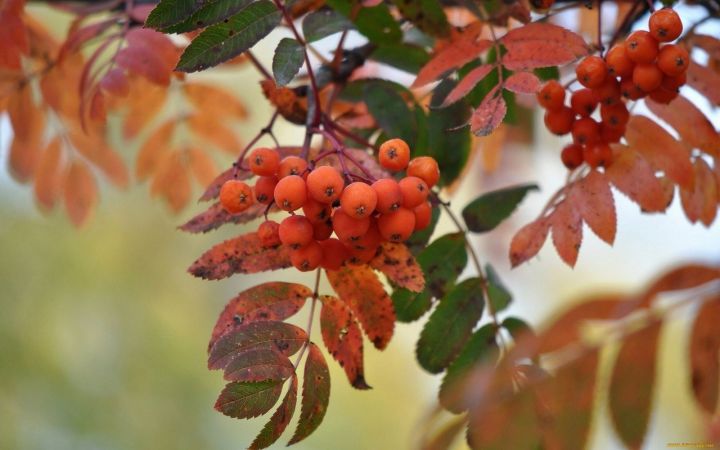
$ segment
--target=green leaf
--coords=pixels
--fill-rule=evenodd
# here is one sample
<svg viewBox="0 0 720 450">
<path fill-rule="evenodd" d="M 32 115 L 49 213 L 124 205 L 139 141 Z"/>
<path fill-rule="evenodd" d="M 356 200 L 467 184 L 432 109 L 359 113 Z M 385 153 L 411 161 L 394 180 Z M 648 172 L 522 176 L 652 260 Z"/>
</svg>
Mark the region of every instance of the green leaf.
<svg viewBox="0 0 720 450">
<path fill-rule="evenodd" d="M 291 420 L 295 409 L 297 398 L 297 376 L 292 376 L 291 384 L 281 404 L 280 405 L 252 443 L 248 450 L 258 450 L 266 448 L 276 442 Z"/>
<path fill-rule="evenodd" d="M 436 0 L 417 0 L 413 1 L 401 0 L 392 0 L 400 12 L 402 16 L 414 24 L 421 30 L 430 35 L 443 37 L 448 35 L 450 26 L 441 4 Z"/>
<path fill-rule="evenodd" d="M 288 357 L 274 350 L 267 348 L 256 348 L 240 353 L 234 358 L 229 363 L 225 368 L 224 377 L 227 381 L 250 382 L 256 382 L 268 380 L 285 380 L 294 373 L 294 367 Z"/>
<path fill-rule="evenodd" d="M 416 350 L 417 359 L 422 367 L 432 373 L 440 373 L 451 363 L 464 347 L 482 313 L 484 305 L 482 290 L 482 280 L 478 278 L 470 278 L 460 283 L 444 297 L 431 315 L 420 336 Z"/>
<path fill-rule="evenodd" d="M 443 297 L 466 266 L 468 257 L 466 252 L 464 236 L 462 233 L 455 233 L 445 235 L 432 242 L 427 248 L 420 253 L 416 259 L 422 268 L 426 279 L 426 288 L 434 297 L 439 298 Z"/>
<path fill-rule="evenodd" d="M 242 419 L 246 419 L 259 416 L 269 411 L 279 398 L 282 390 L 283 380 L 268 380 L 260 382 L 233 382 L 227 384 L 216 401 L 215 409 L 227 416 Z"/>
<path fill-rule="evenodd" d="M 401 138 L 407 142 L 410 147 L 414 147 L 418 127 L 413 114 L 405 99 L 394 90 L 380 83 L 370 83 L 365 86 L 365 101 L 369 111 L 387 135 Z"/>
<path fill-rule="evenodd" d="M 193 40 L 183 53 L 175 70 L 186 72 L 193 72 L 213 67 L 242 53 L 250 48 L 272 31 L 281 21 L 281 13 L 270 0 L 259 0 L 224 22 L 209 27 Z"/>
<path fill-rule="evenodd" d="M 183 21 L 190 17 L 196 10 L 203 6 L 204 1 L 190 0 L 161 0 L 148 16 L 145 23 L 146 27 L 157 29 L 162 29 L 169 26 L 174 25 Z"/>
<path fill-rule="evenodd" d="M 330 392 L 330 376 L 327 364 L 321 351 L 314 343 L 310 343 L 308 349 L 308 355 L 305 363 L 302 394 L 302 401 L 301 412 L 298 424 L 294 434 L 288 444 L 291 445 L 304 439 L 308 436 L 319 426 L 323 419 L 328 407 Z"/>
<path fill-rule="evenodd" d="M 383 3 L 373 7 L 362 7 L 357 14 L 353 21 L 359 32 L 365 36 L 372 42 L 379 44 L 383 44 L 400 42 L 402 38 L 402 31 L 390 12 L 389 8 Z M 327 0 L 327 4 L 337 11 L 349 18 L 355 7 L 356 2 L 347 0 Z"/>
<path fill-rule="evenodd" d="M 543 81 L 554 80 L 558 80 L 560 75 L 559 76 L 559 71 L 558 67 L 554 66 L 549 66 L 551 67 L 537 68 L 532 71 L 536 75 Z"/>
<path fill-rule="evenodd" d="M 238 13 L 250 4 L 254 0 L 211 0 L 199 9 L 194 12 L 189 18 L 177 24 L 162 29 L 164 33 L 182 33 L 216 24 Z"/>
<path fill-rule="evenodd" d="M 452 412 L 457 413 L 467 409 L 467 398 L 464 385 L 471 370 L 484 363 L 493 363 L 499 357 L 499 348 L 496 341 L 496 329 L 494 324 L 487 324 L 476 330 L 469 339 L 457 358 L 449 365 L 439 391 L 439 399 L 443 407 Z"/>
<path fill-rule="evenodd" d="M 295 76 L 304 63 L 304 49 L 295 39 L 289 38 L 283 38 L 278 44 L 273 59 L 272 68 L 275 79 L 278 85 L 283 86 L 289 83 Z"/>
<path fill-rule="evenodd" d="M 490 231 L 511 215 L 518 205 L 529 191 L 540 189 L 536 184 L 525 184 L 506 188 L 490 192 L 482 195 L 471 202 L 462 210 L 462 215 L 469 230 L 478 233 Z"/>
<path fill-rule="evenodd" d="M 502 283 L 499 277 L 492 266 L 490 264 L 486 264 L 485 269 L 487 284 L 487 293 L 491 304 L 496 314 L 508 307 L 512 300 L 512 295 Z"/>
<path fill-rule="evenodd" d="M 338 12 L 331 9 L 322 9 L 308 14 L 304 19 L 302 23 L 303 36 L 307 42 L 313 42 L 324 38 L 333 34 L 347 30 L 353 29 L 353 23 L 343 15 Z"/>
<path fill-rule="evenodd" d="M 405 43 L 399 43 L 397 44 L 391 44 L 381 45 L 376 48 L 370 56 L 371 59 L 405 71 L 415 75 L 430 59 L 429 55 L 425 49 L 419 46 Z"/>
<path fill-rule="evenodd" d="M 515 342 L 522 336 L 525 335 L 534 335 L 534 332 L 529 324 L 523 320 L 519 318 L 513 317 L 506 317 L 501 324 L 502 328 L 506 329 Z"/>
<path fill-rule="evenodd" d="M 396 315 L 396 319 L 400 322 L 408 323 L 416 320 L 423 316 L 432 306 L 432 297 L 427 289 L 419 293 L 416 293 L 403 288 L 396 288 L 391 297 Z"/>
</svg>

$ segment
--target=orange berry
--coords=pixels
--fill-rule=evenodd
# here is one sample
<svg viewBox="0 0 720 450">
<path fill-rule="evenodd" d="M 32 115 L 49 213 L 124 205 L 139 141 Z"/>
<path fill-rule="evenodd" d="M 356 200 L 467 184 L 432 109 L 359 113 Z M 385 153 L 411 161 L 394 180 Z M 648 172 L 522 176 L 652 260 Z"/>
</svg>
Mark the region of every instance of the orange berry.
<svg viewBox="0 0 720 450">
<path fill-rule="evenodd" d="M 239 213 L 250 207 L 254 202 L 252 188 L 242 181 L 232 179 L 227 181 L 222 185 L 219 196 L 220 201 L 223 207 L 228 213 L 233 214 Z"/>
<path fill-rule="evenodd" d="M 544 118 L 544 122 L 548 130 L 557 135 L 563 135 L 568 133 L 571 131 L 575 116 L 574 112 L 569 107 L 564 107 L 555 111 L 546 111 Z"/>
<path fill-rule="evenodd" d="M 663 75 L 662 71 L 654 64 L 637 64 L 633 73 L 633 83 L 641 90 L 646 93 L 649 93 L 661 86 Z"/>
<path fill-rule="evenodd" d="M 340 208 L 337 208 L 333 214 L 332 221 L 333 229 L 340 240 L 344 242 L 350 242 L 359 240 L 364 234 L 366 234 L 370 226 L 370 219 L 367 217 L 360 219 L 353 218 L 348 215 Z"/>
<path fill-rule="evenodd" d="M 344 187 L 344 182 L 340 173 L 332 167 L 328 166 L 320 166 L 311 171 L 307 178 L 307 188 L 310 195 L 313 199 L 319 202 L 328 204 L 332 203 L 340 197 Z"/>
<path fill-rule="evenodd" d="M 333 232 L 332 222 L 329 218 L 325 221 L 313 223 L 313 238 L 319 241 L 329 239 Z"/>
<path fill-rule="evenodd" d="M 576 144 L 585 145 L 592 144 L 598 141 L 600 132 L 599 124 L 594 119 L 587 117 L 576 120 L 573 124 L 572 131 L 573 140 Z"/>
<path fill-rule="evenodd" d="M 310 271 L 316 269 L 320 264 L 323 258 L 323 253 L 322 248 L 317 241 L 311 241 L 309 244 L 301 248 L 296 249 L 291 252 L 290 259 L 294 267 L 301 271 Z"/>
<path fill-rule="evenodd" d="M 346 244 L 349 248 L 357 250 L 361 250 L 374 249 L 378 247 L 381 243 L 383 239 L 378 229 L 377 223 L 375 220 L 371 220 L 368 229 L 365 234 L 358 239 L 354 241 L 348 241 Z"/>
<path fill-rule="evenodd" d="M 423 202 L 426 201 L 430 191 L 425 181 L 420 178 L 411 176 L 400 179 L 399 185 L 402 195 L 402 206 L 406 208 L 413 208 L 419 205 Z"/>
<path fill-rule="evenodd" d="M 399 208 L 402 202 L 402 193 L 399 185 L 396 180 L 389 178 L 376 180 L 372 185 L 372 187 L 375 191 L 377 196 L 377 201 L 376 210 L 381 213 L 384 214 L 391 212 Z"/>
<path fill-rule="evenodd" d="M 624 128 L 629 119 L 629 113 L 627 108 L 624 103 L 620 102 L 613 105 L 601 105 L 601 117 L 604 124 L 611 128 Z"/>
<path fill-rule="evenodd" d="M 314 230 L 312 225 L 306 217 L 299 215 L 291 215 L 283 220 L 280 224 L 278 230 L 280 241 L 284 244 L 294 249 L 302 247 L 308 244 L 313 240 Z"/>
<path fill-rule="evenodd" d="M 593 55 L 585 58 L 580 62 L 576 68 L 576 74 L 579 82 L 584 86 L 589 88 L 593 88 L 601 85 L 606 78 L 608 70 L 606 63 L 601 57 Z"/>
<path fill-rule="evenodd" d="M 560 109 L 564 106 L 565 90 L 559 82 L 555 80 L 549 80 L 537 94 L 538 103 L 544 108 L 552 111 Z"/>
<path fill-rule="evenodd" d="M 573 112 L 583 117 L 589 117 L 595 110 L 598 104 L 598 99 L 593 90 L 585 88 L 574 92 L 571 97 L 570 101 Z"/>
<path fill-rule="evenodd" d="M 625 133 L 625 125 L 617 127 L 610 127 L 606 121 L 601 124 L 601 129 L 600 134 L 602 142 L 613 143 L 619 142 Z"/>
<path fill-rule="evenodd" d="M 275 175 L 279 169 L 280 161 L 280 155 L 276 150 L 262 147 L 253 150 L 248 157 L 250 170 L 256 175 L 265 176 Z"/>
<path fill-rule="evenodd" d="M 601 85 L 594 89 L 594 91 L 600 103 L 607 105 L 614 104 L 620 102 L 621 96 L 621 92 L 620 83 L 614 78 L 608 77 Z"/>
<path fill-rule="evenodd" d="M 274 198 L 274 191 L 278 181 L 277 177 L 273 176 L 262 176 L 258 178 L 254 187 L 255 197 L 258 202 L 264 204 L 268 204 L 272 202 Z"/>
<path fill-rule="evenodd" d="M 686 84 L 687 78 L 686 72 L 684 72 L 679 75 L 673 77 L 665 75 L 662 80 L 661 87 L 668 90 L 678 91 L 680 87 Z"/>
<path fill-rule="evenodd" d="M 303 205 L 303 213 L 308 219 L 313 224 L 325 221 L 331 218 L 332 210 L 331 206 L 326 204 L 315 201 L 312 197 L 308 197 Z"/>
<path fill-rule="evenodd" d="M 658 42 L 649 32 L 642 30 L 638 30 L 629 35 L 625 43 L 626 52 L 630 60 L 636 63 L 642 63 L 647 64 L 654 61 L 658 53 Z"/>
<path fill-rule="evenodd" d="M 683 26 L 681 19 L 677 13 L 672 8 L 664 8 L 654 12 L 650 17 L 649 22 L 649 32 L 658 42 L 669 42 L 678 38 L 682 32 Z"/>
<path fill-rule="evenodd" d="M 274 194 L 275 203 L 280 208 L 286 211 L 293 211 L 302 207 L 307 198 L 307 190 L 305 181 L 302 177 L 295 175 L 291 175 L 279 180 L 275 187 Z"/>
<path fill-rule="evenodd" d="M 379 217 L 377 221 L 379 230 L 381 235 L 385 240 L 393 242 L 402 242 L 408 239 L 412 233 L 415 227 L 415 216 L 414 212 L 406 208 L 401 208 L 389 214 L 384 214 Z"/>
<path fill-rule="evenodd" d="M 622 96 L 631 100 L 637 100 L 644 97 L 645 93 L 636 85 L 631 78 L 621 80 L 620 88 Z"/>
<path fill-rule="evenodd" d="M 619 44 L 614 46 L 606 55 L 605 58 L 609 73 L 613 76 L 622 77 L 631 77 L 634 66 L 634 62 L 629 57 L 625 45 Z"/>
<path fill-rule="evenodd" d="M 568 169 L 572 170 L 580 166 L 583 162 L 583 146 L 576 144 L 569 144 L 562 149 L 561 155 L 561 159 L 563 163 Z"/>
<path fill-rule="evenodd" d="M 410 157 L 410 150 L 408 145 L 403 139 L 395 138 L 384 142 L 380 147 L 379 151 L 378 160 L 382 167 L 392 171 L 399 171 L 406 168 Z"/>
<path fill-rule="evenodd" d="M 657 60 L 657 66 L 665 75 L 672 76 L 678 76 L 685 73 L 687 71 L 689 63 L 689 55 L 687 51 L 683 46 L 671 44 L 662 47 L 659 52 Z"/>
<path fill-rule="evenodd" d="M 333 238 L 318 242 L 322 249 L 322 256 L 321 267 L 327 270 L 339 270 L 343 263 L 351 257 L 350 252 L 345 245 L 343 245 L 338 239 Z"/>
<path fill-rule="evenodd" d="M 414 231 L 422 230 L 426 228 L 430 224 L 432 217 L 432 207 L 430 202 L 426 202 L 422 203 L 414 208 L 413 211 L 415 218 L 415 222 Z"/>
<path fill-rule="evenodd" d="M 346 214 L 353 218 L 360 219 L 371 216 L 375 209 L 378 198 L 374 189 L 369 185 L 363 182 L 353 182 L 344 189 L 340 199 L 340 206 Z"/>
<path fill-rule="evenodd" d="M 659 103 L 667 104 L 673 101 L 680 93 L 676 90 L 670 90 L 660 87 L 650 93 L 649 96 L 651 99 Z"/>
<path fill-rule="evenodd" d="M 259 225 L 257 232 L 259 238 L 263 247 L 275 247 L 281 243 L 279 235 L 279 225 L 276 221 L 268 220 Z"/>
<path fill-rule="evenodd" d="M 610 164 L 612 159 L 612 151 L 610 147 L 607 143 L 600 142 L 593 145 L 585 147 L 583 151 L 583 156 L 586 163 L 592 167 L 595 168 L 602 166 L 606 166 Z"/>
<path fill-rule="evenodd" d="M 440 177 L 440 173 L 437 161 L 433 158 L 428 156 L 421 156 L 412 159 L 409 163 L 407 170 L 407 176 L 414 176 L 423 179 L 427 185 L 430 188 L 436 185 Z"/>
<path fill-rule="evenodd" d="M 291 175 L 297 175 L 302 176 L 307 168 L 307 161 L 297 156 L 287 156 L 280 161 L 278 172 L 278 177 L 281 178 Z"/>
</svg>

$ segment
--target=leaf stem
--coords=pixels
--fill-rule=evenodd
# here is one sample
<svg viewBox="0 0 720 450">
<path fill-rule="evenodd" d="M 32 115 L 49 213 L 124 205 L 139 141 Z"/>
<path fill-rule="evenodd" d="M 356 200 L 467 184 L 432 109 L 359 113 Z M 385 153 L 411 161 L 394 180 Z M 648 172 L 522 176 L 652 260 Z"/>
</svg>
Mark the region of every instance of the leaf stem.
<svg viewBox="0 0 720 450">
<path fill-rule="evenodd" d="M 309 314 L 308 321 L 306 328 L 307 340 L 304 342 L 302 347 L 294 364 L 295 369 L 296 371 L 302 358 L 305 352 L 311 341 L 311 334 L 314 321 L 314 314 L 317 301 L 319 297 L 319 285 L 322 271 L 319 267 L 316 271 L 316 276 L 311 305 Z"/>
</svg>

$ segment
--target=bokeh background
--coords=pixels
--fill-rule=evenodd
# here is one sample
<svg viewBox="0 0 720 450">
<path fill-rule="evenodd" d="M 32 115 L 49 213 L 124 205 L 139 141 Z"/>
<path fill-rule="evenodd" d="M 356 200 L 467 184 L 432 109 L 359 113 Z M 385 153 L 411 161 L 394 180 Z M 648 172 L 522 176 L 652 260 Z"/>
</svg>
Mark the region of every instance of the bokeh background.
<svg viewBox="0 0 720 450">
<path fill-rule="evenodd" d="M 6 169 L 7 145 L 11 131 L 6 117 L 0 118 L 0 416 L 0 449 L 57 450 L 227 449 L 244 448 L 264 424 L 264 420 L 242 421 L 226 418 L 211 408 L 223 384 L 219 374 L 206 371 L 205 352 L 210 331 L 225 302 L 241 290 L 270 279 L 296 280 L 311 284 L 313 276 L 287 271 L 208 282 L 193 278 L 184 269 L 209 246 L 244 230 L 235 225 L 207 235 L 190 235 L 176 231 L 176 226 L 203 208 L 194 204 L 179 216 L 172 216 L 161 202 L 149 198 L 147 185 L 133 185 L 123 193 L 103 186 L 100 204 L 93 217 L 80 231 L 71 226 L 61 210 L 43 216 L 36 210 L 30 190 L 13 182 Z M 548 242 L 538 258 L 511 272 L 506 254 L 511 234 L 537 214 L 548 197 L 562 183 L 565 175 L 558 157 L 560 142 L 544 133 L 536 122 L 532 144 L 511 143 L 504 148 L 498 170 L 488 174 L 481 169 L 482 152 L 477 152 L 452 200 L 456 210 L 482 191 L 521 182 L 538 181 L 543 191 L 531 194 L 514 216 L 491 235 L 474 238 L 482 259 L 493 264 L 516 297 L 509 313 L 538 326 L 553 313 L 598 291 L 637 289 L 668 266 L 689 261 L 720 263 L 720 235 L 717 222 L 711 230 L 686 222 L 677 200 L 666 216 L 640 214 L 637 207 L 618 194 L 619 232 L 613 249 L 587 231 L 577 268 L 565 268 Z M 414 347 L 423 322 L 397 325 L 395 338 L 383 353 L 366 346 L 366 377 L 374 389 L 362 392 L 351 389 L 339 367 L 331 361 L 332 393 L 328 415 L 320 429 L 296 449 L 411 449 L 422 431 L 422 421 L 434 405 L 440 378 L 423 372 L 414 361 Z M 688 326 L 694 310 L 689 308 L 676 315 L 663 332 L 660 372 L 655 399 L 657 404 L 646 449 L 665 448 L 668 442 L 704 441 L 704 420 L 691 400 L 686 366 Z M 267 119 L 270 109 L 257 88 L 257 75 L 246 67 L 231 72 L 200 75 L 233 88 L 249 107 L 252 119 L 236 132 L 247 140 Z M 603 402 L 599 402 L 592 440 L 594 449 L 622 448 L 611 431 Z M 279 126 L 280 142 L 288 144 L 300 143 L 297 129 Z M 264 42 L 257 53 L 268 63 L 279 34 Z M 48 13 L 59 34 L 67 20 L 62 15 Z M 130 162 L 137 149 L 134 144 L 120 150 Z M 438 233 L 452 229 L 446 221 L 441 222 Z M 296 319 L 304 324 L 307 310 Z"/>
</svg>

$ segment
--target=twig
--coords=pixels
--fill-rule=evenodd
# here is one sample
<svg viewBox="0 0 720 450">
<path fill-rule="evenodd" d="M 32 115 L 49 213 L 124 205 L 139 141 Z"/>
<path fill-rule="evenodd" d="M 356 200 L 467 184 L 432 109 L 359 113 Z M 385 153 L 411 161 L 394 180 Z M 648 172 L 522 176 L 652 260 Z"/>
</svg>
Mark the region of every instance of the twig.
<svg viewBox="0 0 720 450">
<path fill-rule="evenodd" d="M 257 70 L 262 74 L 265 79 L 274 79 L 270 73 L 254 55 L 250 50 L 247 50 L 246 53 L 250 61 Z"/>
</svg>

